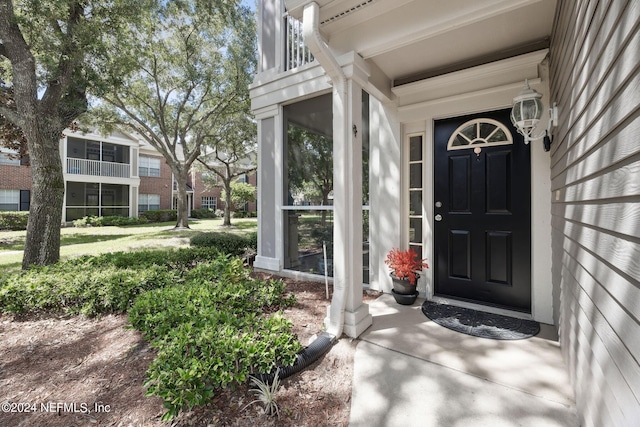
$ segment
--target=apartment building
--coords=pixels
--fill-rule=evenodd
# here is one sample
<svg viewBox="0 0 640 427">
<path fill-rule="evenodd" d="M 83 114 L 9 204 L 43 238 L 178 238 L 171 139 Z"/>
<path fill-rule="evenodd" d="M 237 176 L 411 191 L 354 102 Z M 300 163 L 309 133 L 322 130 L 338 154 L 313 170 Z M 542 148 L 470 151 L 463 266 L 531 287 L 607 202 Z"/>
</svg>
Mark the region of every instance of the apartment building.
<svg viewBox="0 0 640 427">
<path fill-rule="evenodd" d="M 62 159 L 65 190 L 62 222 L 68 222 L 87 216 L 118 216 L 137 217 L 139 213 L 151 210 L 176 208 L 177 188 L 171 169 L 162 156 L 149 144 L 125 133 L 116 132 L 105 137 L 96 132 L 85 133 L 66 130 L 60 141 L 60 151 Z M 0 148 L 0 211 L 29 211 L 31 180 L 31 169 L 28 164 L 28 159 L 19 159 L 16 153 L 8 149 Z M 224 206 L 219 187 L 208 188 L 200 171 L 194 169 L 187 185 L 189 200 L 189 210 L 203 208 L 220 209 Z M 256 175 L 240 177 L 246 182 L 257 185 Z M 252 203 L 245 208 L 251 211 L 256 211 L 256 204 Z"/>
<path fill-rule="evenodd" d="M 258 124 L 259 178 L 274 185 L 260 187 L 258 255 L 254 267 L 310 279 L 318 274 L 303 260 L 322 257 L 322 246 L 312 233 L 322 225 L 332 225 L 334 293 L 328 326 L 341 325 L 349 336 L 358 337 L 372 322 L 367 305 L 362 303 L 362 283 L 390 293 L 392 283 L 383 259 L 392 247 L 413 248 L 432 266 L 423 272 L 417 288 L 425 299 L 554 324 L 575 390 L 581 426 L 632 426 L 640 420 L 640 266 L 640 146 L 636 132 L 640 129 L 640 6 L 634 1 L 554 0 L 449 0 L 259 0 L 259 58 L 257 75 L 251 87 L 252 108 Z M 334 196 L 331 204 L 297 205 L 292 195 L 306 182 L 317 182 L 326 175 Z M 524 112 L 517 98 L 543 95 L 531 124 L 511 118 Z M 328 140 L 332 173 L 297 166 L 307 158 L 306 166 L 318 165 Z M 532 133 L 540 140 L 525 139 L 522 124 Z"/>
</svg>

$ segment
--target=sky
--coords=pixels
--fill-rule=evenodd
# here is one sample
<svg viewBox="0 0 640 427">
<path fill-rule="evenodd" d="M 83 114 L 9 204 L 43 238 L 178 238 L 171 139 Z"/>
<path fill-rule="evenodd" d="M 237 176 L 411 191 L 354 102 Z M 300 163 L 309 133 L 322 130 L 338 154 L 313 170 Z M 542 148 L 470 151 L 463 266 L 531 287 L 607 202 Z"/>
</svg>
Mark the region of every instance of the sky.
<svg viewBox="0 0 640 427">
<path fill-rule="evenodd" d="M 257 9 L 256 8 L 256 0 L 242 0 L 242 5 L 247 6 L 253 10 Z"/>
</svg>

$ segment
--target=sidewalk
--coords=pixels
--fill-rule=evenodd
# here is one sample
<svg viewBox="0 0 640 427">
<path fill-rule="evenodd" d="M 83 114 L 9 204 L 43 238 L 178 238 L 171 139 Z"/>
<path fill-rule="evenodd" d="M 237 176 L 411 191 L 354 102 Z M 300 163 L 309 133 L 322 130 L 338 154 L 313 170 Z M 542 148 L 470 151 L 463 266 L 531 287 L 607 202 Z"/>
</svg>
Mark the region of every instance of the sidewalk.
<svg viewBox="0 0 640 427">
<path fill-rule="evenodd" d="M 527 340 L 503 341 L 472 337 L 442 327 L 429 320 L 421 311 L 421 299 L 412 306 L 399 306 L 391 295 L 385 294 L 369 305 L 374 324 L 360 337 L 355 356 L 350 426 L 392 426 L 456 427 L 465 426 L 578 426 L 573 394 L 562 359 L 553 326 L 543 325 L 539 336 Z"/>
</svg>

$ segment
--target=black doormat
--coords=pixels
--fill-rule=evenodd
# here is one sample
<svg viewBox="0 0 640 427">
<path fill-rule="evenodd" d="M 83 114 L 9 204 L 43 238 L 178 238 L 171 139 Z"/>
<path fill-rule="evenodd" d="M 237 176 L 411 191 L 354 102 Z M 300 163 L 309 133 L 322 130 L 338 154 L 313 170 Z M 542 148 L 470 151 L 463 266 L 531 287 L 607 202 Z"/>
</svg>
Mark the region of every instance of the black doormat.
<svg viewBox="0 0 640 427">
<path fill-rule="evenodd" d="M 536 335 L 540 329 L 539 323 L 534 321 L 514 318 L 465 308 L 425 301 L 422 305 L 422 312 L 430 319 L 440 325 L 453 330 L 470 335 L 485 338 L 503 340 L 515 340 L 528 338 Z"/>
</svg>

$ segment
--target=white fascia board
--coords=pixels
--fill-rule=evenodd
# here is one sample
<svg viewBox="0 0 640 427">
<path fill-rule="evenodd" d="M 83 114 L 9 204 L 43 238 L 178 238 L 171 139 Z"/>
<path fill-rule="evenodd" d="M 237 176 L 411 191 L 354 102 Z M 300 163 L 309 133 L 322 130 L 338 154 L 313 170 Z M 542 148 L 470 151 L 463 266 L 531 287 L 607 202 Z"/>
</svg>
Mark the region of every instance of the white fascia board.
<svg viewBox="0 0 640 427">
<path fill-rule="evenodd" d="M 279 73 L 261 73 L 250 86 L 250 94 L 252 102 L 252 110 L 256 118 L 272 117 L 276 112 L 274 105 L 291 103 L 326 92 L 332 88 L 332 83 L 319 63 L 315 61 L 298 68 Z M 391 82 L 375 65 L 369 63 L 354 51 L 343 54 L 337 59 L 346 76 L 357 82 L 369 93 L 381 99 L 390 101 L 395 97 L 391 90 Z"/>
<path fill-rule="evenodd" d="M 423 121 L 427 116 L 433 119 L 439 119 L 459 115 L 471 114 L 491 109 L 511 107 L 514 94 L 516 94 L 522 89 L 522 81 L 488 88 L 482 90 L 449 96 L 398 107 L 398 113 L 402 122 L 407 123 L 419 121 Z M 539 78 L 528 80 L 532 88 L 541 84 L 542 80 Z"/>
<path fill-rule="evenodd" d="M 416 92 L 431 91 L 445 87 L 450 87 L 459 85 L 463 83 L 478 81 L 483 81 L 495 76 L 502 76 L 515 70 L 526 69 L 539 65 L 548 53 L 548 49 L 542 49 L 542 50 L 474 67 L 402 85 L 392 89 L 393 93 L 400 97 L 416 93 Z M 536 74 L 533 78 L 539 77 Z"/>
<path fill-rule="evenodd" d="M 89 175 L 73 174 L 69 174 L 65 172 L 66 168 L 63 172 L 63 178 L 65 182 L 99 183 L 106 184 L 115 184 L 120 185 L 139 186 L 140 184 L 140 178 L 138 177 L 123 178 L 117 177 L 109 177 Z"/>
<path fill-rule="evenodd" d="M 65 129 L 63 132 L 63 135 L 74 138 L 90 140 L 98 141 L 120 145 L 131 146 L 137 147 L 139 144 L 137 140 L 133 139 L 123 138 L 111 135 L 105 136 L 95 131 L 85 133 L 81 131 L 73 131 L 69 129 Z"/>
<path fill-rule="evenodd" d="M 493 0 L 487 4 L 482 4 L 479 2 L 469 2 L 468 7 L 461 9 L 455 14 L 439 22 L 433 22 L 414 32 L 410 33 L 400 31 L 396 34 L 392 35 L 384 43 L 380 43 L 370 47 L 363 48 L 359 53 L 365 58 L 370 58 L 428 39 L 440 36 L 449 33 L 453 29 L 467 26 L 537 3 L 543 0 Z"/>
<path fill-rule="evenodd" d="M 330 90 L 332 86 L 322 67 L 316 63 L 312 63 L 310 67 L 301 67 L 301 71 L 296 72 L 293 70 L 279 75 L 275 78 L 269 81 L 254 85 L 250 93 L 252 111 L 259 111 L 272 105 L 283 104 L 322 92 Z"/>
<path fill-rule="evenodd" d="M 523 86 L 525 79 L 532 81 L 540 78 L 538 67 L 548 53 L 548 48 L 535 52 L 475 67 L 430 78 L 396 87 L 391 90 L 397 97 L 399 108 L 413 108 L 417 105 L 451 96 L 465 96 L 469 94 L 507 85 Z"/>
</svg>

